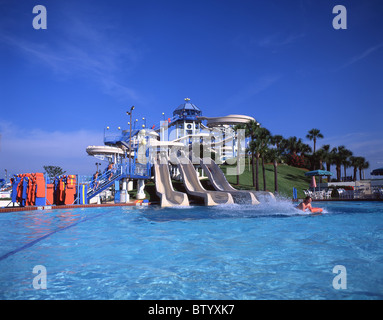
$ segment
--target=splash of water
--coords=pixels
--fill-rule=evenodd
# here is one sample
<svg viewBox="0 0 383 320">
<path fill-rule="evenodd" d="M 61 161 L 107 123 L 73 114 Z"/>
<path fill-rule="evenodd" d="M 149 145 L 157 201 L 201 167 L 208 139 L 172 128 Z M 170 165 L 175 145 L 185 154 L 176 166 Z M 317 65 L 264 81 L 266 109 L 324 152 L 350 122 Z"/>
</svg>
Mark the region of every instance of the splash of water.
<svg viewBox="0 0 383 320">
<path fill-rule="evenodd" d="M 300 212 L 296 209 L 296 205 L 291 202 L 291 199 L 287 199 L 282 197 L 277 197 L 275 201 L 264 201 L 257 205 L 243 205 L 235 204 L 225 205 L 221 205 L 211 208 L 216 211 L 215 213 L 216 215 L 232 217 L 264 217 L 293 216 L 298 214 Z"/>
<path fill-rule="evenodd" d="M 260 202 L 258 205 L 244 204 L 229 204 L 207 207 L 200 205 L 184 207 L 176 207 L 162 208 L 158 207 L 154 208 L 149 206 L 145 212 L 145 218 L 150 220 L 159 221 L 186 220 L 233 218 L 247 218 L 268 217 L 272 218 L 283 217 L 290 217 L 306 215 L 309 216 L 309 213 L 304 213 L 296 208 L 297 204 L 292 202 L 290 198 L 286 198 L 278 195 L 275 200 L 265 201 Z"/>
</svg>

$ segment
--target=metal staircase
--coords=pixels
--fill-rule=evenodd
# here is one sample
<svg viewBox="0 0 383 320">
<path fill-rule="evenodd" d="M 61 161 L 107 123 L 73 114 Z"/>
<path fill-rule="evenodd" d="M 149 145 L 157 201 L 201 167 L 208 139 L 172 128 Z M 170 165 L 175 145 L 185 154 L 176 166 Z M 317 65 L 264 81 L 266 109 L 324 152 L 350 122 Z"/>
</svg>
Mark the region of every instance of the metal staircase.
<svg viewBox="0 0 383 320">
<path fill-rule="evenodd" d="M 123 178 L 127 177 L 127 175 L 121 172 L 121 171 L 117 173 L 113 171 L 113 176 L 109 179 L 111 172 L 109 171 L 105 172 L 102 176 L 95 181 L 93 179 L 89 184 L 89 186 L 93 186 L 97 183 L 98 183 L 97 187 L 89 188 L 87 193 L 87 197 L 88 201 L 95 196 L 100 193 L 112 186 L 116 181 L 118 181 Z"/>
<path fill-rule="evenodd" d="M 132 160 L 132 165 L 129 171 L 129 163 L 118 164 L 116 168 L 109 170 L 105 172 L 100 176 L 88 182 L 87 201 L 89 204 L 89 200 L 100 193 L 109 188 L 116 182 L 124 178 L 143 179 L 150 179 L 151 175 L 151 163 L 143 164 L 136 163 L 136 157 Z"/>
</svg>

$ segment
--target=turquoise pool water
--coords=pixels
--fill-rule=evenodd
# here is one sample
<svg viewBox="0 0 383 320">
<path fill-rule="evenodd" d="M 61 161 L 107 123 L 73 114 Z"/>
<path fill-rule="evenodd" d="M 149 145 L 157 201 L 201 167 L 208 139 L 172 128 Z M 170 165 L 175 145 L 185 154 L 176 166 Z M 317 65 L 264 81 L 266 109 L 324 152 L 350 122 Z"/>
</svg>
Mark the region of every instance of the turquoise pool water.
<svg viewBox="0 0 383 320">
<path fill-rule="evenodd" d="M 193 207 L 186 209 L 163 209 L 152 207 L 124 207 L 50 210 L 0 214 L 0 265 L 1 299 L 242 299 L 383 299 L 383 202 L 324 202 L 319 205 L 325 209 L 325 214 L 318 216 L 297 216 L 298 212 L 289 201 L 282 200 L 272 205 L 249 206 Z M 347 289 L 335 289 L 332 282 L 337 275 L 332 269 L 338 265 L 344 266 Z M 46 289 L 36 289 L 33 282 L 38 273 L 33 273 L 34 267 L 40 265 L 46 268 Z"/>
</svg>

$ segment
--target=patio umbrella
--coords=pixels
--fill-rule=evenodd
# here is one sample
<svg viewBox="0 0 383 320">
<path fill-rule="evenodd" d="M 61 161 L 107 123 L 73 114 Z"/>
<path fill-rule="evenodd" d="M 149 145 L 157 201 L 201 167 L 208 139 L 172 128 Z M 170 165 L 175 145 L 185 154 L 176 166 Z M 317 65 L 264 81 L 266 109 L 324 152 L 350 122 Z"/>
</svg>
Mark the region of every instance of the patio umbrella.
<svg viewBox="0 0 383 320">
<path fill-rule="evenodd" d="M 325 170 L 315 170 L 313 171 L 305 172 L 305 176 L 331 176 L 334 175 L 330 172 Z"/>
<path fill-rule="evenodd" d="M 317 186 L 315 176 L 312 176 L 312 178 L 310 186 L 311 187 L 315 190 L 315 189 Z"/>
<path fill-rule="evenodd" d="M 313 171 L 305 172 L 305 176 L 312 176 L 314 180 L 314 183 L 315 181 L 315 176 L 331 176 L 332 174 L 331 172 L 324 170 L 315 170 Z M 315 182 L 315 187 L 316 187 L 316 183 Z M 320 192 L 320 188 L 319 186 L 319 190 Z M 312 182 L 313 184 L 313 181 Z M 315 191 L 315 188 L 314 189 Z"/>
<path fill-rule="evenodd" d="M 383 175 L 383 168 L 376 168 L 378 169 L 373 169 L 375 170 L 371 171 L 371 175 Z"/>
</svg>

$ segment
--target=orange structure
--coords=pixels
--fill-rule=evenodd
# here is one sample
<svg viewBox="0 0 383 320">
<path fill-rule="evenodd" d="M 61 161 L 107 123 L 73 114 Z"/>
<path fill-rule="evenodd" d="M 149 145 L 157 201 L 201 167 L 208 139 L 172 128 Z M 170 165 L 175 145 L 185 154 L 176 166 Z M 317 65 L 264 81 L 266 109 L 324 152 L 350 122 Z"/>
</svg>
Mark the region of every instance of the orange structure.
<svg viewBox="0 0 383 320">
<path fill-rule="evenodd" d="M 76 187 L 76 176 L 74 175 L 67 175 L 66 178 L 66 183 L 65 196 L 64 203 L 65 205 L 74 204 L 76 197 L 77 188 Z"/>
</svg>

